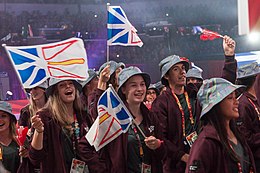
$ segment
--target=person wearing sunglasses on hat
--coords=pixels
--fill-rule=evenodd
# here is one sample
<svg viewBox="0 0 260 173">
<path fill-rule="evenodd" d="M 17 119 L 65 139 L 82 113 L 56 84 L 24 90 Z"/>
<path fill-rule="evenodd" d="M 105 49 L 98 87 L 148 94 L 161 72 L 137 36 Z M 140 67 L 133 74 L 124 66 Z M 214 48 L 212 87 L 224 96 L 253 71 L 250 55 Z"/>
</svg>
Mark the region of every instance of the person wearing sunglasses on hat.
<svg viewBox="0 0 260 173">
<path fill-rule="evenodd" d="M 94 120 L 96 119 L 98 115 L 97 110 L 97 105 L 99 98 L 102 94 L 108 87 L 109 84 L 111 84 L 117 92 L 118 84 L 118 75 L 122 70 L 122 68 L 121 63 L 118 63 L 114 61 L 110 61 L 105 63 L 99 68 L 99 78 L 97 87 L 94 91 L 89 97 L 90 103 L 91 107 L 90 105 L 89 111 L 91 115 Z"/>
<path fill-rule="evenodd" d="M 29 128 L 29 132 L 27 134 L 27 141 L 29 141 L 29 143 L 32 139 L 32 135 L 33 133 L 31 129 L 31 120 L 32 116 L 36 114 L 37 111 L 44 107 L 45 103 L 47 102 L 47 98 L 45 92 L 45 91 L 48 86 L 47 81 L 44 82 L 37 86 L 32 88 L 25 88 L 25 91 L 30 94 L 30 97 L 29 104 L 24 107 L 20 110 L 20 116 L 18 121 L 18 125 L 21 126 L 27 127 Z M 32 165 L 28 158 L 27 157 L 23 157 L 23 160 L 20 169 L 24 171 L 28 170 L 38 172 L 40 169 L 39 165 Z"/>
<path fill-rule="evenodd" d="M 81 82 L 82 88 L 81 99 L 85 108 L 89 110 L 91 106 L 94 106 L 91 104 L 91 100 L 93 97 L 94 92 L 97 87 L 99 78 L 97 72 L 93 69 L 88 69 L 88 74 L 89 76 L 85 81 Z"/>
<path fill-rule="evenodd" d="M 12 112 L 12 108 L 10 104 L 9 103 L 4 101 L 0 101 L 0 172 L 3 173 L 7 172 L 8 173 L 19 173 L 20 161 L 20 156 L 23 157 L 28 157 L 28 150 L 24 148 L 21 147 L 19 150 L 19 147 L 18 142 L 16 138 L 16 125 L 17 121 L 15 116 Z"/>
<path fill-rule="evenodd" d="M 239 99 L 239 117 L 237 120 L 237 124 L 245 136 L 249 145 L 250 146 L 254 156 L 257 169 L 257 172 L 260 172 L 260 106 L 258 102 L 258 99 L 256 95 L 256 90 L 260 90 L 259 89 L 255 89 L 255 83 L 258 81 L 256 80 L 260 73 L 260 69 L 258 63 L 254 62 L 249 64 L 241 66 L 238 68 L 237 77 L 237 84 L 240 84 L 246 86 L 246 90 Z"/>
<path fill-rule="evenodd" d="M 131 66 L 127 68 L 123 69 L 119 75 L 119 83 L 118 94 L 128 109 L 131 113 L 136 123 L 131 125 L 127 133 L 124 133 L 108 144 L 105 148 L 108 153 L 106 161 L 108 162 L 110 173 L 135 173 L 154 172 L 158 173 L 162 172 L 161 158 L 162 160 L 166 150 L 164 142 L 161 139 L 162 134 L 160 133 L 159 128 L 160 128 L 158 119 L 154 114 L 150 113 L 146 106 L 144 105 L 143 101 L 145 97 L 147 89 L 150 83 L 150 76 L 147 74 L 142 72 L 139 68 Z M 137 126 L 138 125 L 145 135 L 146 137 L 143 136 Z"/>
<path fill-rule="evenodd" d="M 155 84 L 150 84 L 150 85 L 147 90 L 145 99 L 144 103 L 148 109 L 151 109 L 152 102 L 156 99 L 159 94 L 159 90 L 156 88 Z"/>
<path fill-rule="evenodd" d="M 184 173 L 189 156 L 189 152 L 192 145 L 196 138 L 190 138 L 190 136 L 197 136 L 199 129 L 199 115 L 201 110 L 200 106 L 197 102 L 197 96 L 198 88 L 196 85 L 190 84 L 186 85 L 186 74 L 189 68 L 189 63 L 187 60 L 176 55 L 171 55 L 162 60 L 159 64 L 161 75 L 161 82 L 168 88 L 153 102 L 151 111 L 157 115 L 161 122 L 162 127 L 161 129 L 164 135 L 164 138 L 172 145 L 169 145 L 168 156 L 163 162 L 164 166 L 164 173 L 172 172 L 179 173 Z M 230 81 L 235 82 L 236 62 L 234 58 L 235 43 L 234 40 L 227 36 L 224 36 L 223 43 L 223 47 L 225 55 L 225 64 L 223 70 L 222 76 Z"/>
<path fill-rule="evenodd" d="M 85 135 L 93 122 L 89 114 L 83 110 L 79 94 L 81 90 L 81 86 L 77 81 L 73 80 L 60 79 L 50 78 L 49 82 L 49 86 L 46 90 L 46 94 L 48 98 L 46 105 L 32 117 L 32 126 L 35 130 L 31 145 L 29 152 L 29 157 L 33 164 L 41 164 L 41 172 L 56 173 L 63 173 L 73 171 L 75 167 L 81 167 L 79 172 L 83 172 L 83 164 L 88 164 L 89 170 L 95 170 L 97 173 L 98 171 L 94 169 L 102 169 L 103 167 L 99 163 L 97 154 L 92 146 L 88 145 L 88 153 L 83 156 L 79 155 L 79 148 L 78 146 L 81 141 L 85 139 Z M 85 159 L 88 158 L 89 163 L 84 163 L 82 157 Z"/>
<path fill-rule="evenodd" d="M 235 119 L 239 117 L 239 113 L 238 108 L 239 102 L 236 97 L 236 92 L 244 86 L 240 85 L 235 85 L 228 81 L 222 78 L 213 78 L 204 81 L 198 92 L 198 100 L 202 108 L 200 118 L 202 125 L 202 130 L 197 139 L 191 148 L 190 155 L 186 168 L 186 173 L 198 172 L 201 173 L 251 173 L 256 172 L 252 153 L 250 149 L 242 135 L 238 130 L 236 126 Z"/>
</svg>

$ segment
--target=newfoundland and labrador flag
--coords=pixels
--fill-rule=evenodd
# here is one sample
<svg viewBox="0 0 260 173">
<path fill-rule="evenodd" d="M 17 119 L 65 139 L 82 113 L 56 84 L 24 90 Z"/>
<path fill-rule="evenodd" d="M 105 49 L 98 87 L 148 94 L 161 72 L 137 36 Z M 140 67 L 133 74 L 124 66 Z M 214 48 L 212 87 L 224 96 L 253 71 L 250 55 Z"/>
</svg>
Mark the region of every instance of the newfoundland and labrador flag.
<svg viewBox="0 0 260 173">
<path fill-rule="evenodd" d="M 260 0 L 237 0 L 238 4 L 238 21 L 239 35 L 247 34 L 253 31 L 255 31 L 260 32 Z"/>
<path fill-rule="evenodd" d="M 87 57 L 83 41 L 78 38 L 71 38 L 66 40 L 59 42 L 41 45 L 27 46 L 5 46 L 6 50 L 21 81 L 24 88 L 32 88 L 37 86 L 43 82 L 50 77 L 57 78 L 70 79 L 85 80 L 87 77 Z"/>
<path fill-rule="evenodd" d="M 137 34 L 137 30 L 135 28 L 129 21 L 125 13 L 121 7 L 119 6 L 108 6 L 108 13 L 107 30 L 108 38 L 107 43 L 109 46 L 113 45 L 132 46 L 137 46 L 142 47 L 143 43 Z"/>
<path fill-rule="evenodd" d="M 131 115 L 111 85 L 101 96 L 99 99 L 98 104 L 98 116 L 94 123 L 91 127 L 85 137 L 91 145 L 95 147 L 96 151 L 100 150 L 103 147 L 116 138 L 121 134 L 127 132 L 128 129 L 132 122 L 132 117 Z"/>
</svg>

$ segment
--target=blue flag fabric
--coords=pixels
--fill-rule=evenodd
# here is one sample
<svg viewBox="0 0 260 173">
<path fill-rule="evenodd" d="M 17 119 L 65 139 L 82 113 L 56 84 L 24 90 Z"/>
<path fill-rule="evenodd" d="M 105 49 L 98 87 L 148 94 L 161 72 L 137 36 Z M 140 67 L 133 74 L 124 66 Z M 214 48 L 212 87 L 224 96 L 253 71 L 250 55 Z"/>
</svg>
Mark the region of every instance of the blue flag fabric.
<svg viewBox="0 0 260 173">
<path fill-rule="evenodd" d="M 120 6 L 108 6 L 108 16 L 107 27 L 108 39 L 107 44 L 111 46 L 112 45 L 134 46 L 137 46 L 142 47 L 143 43 L 137 34 L 137 30 L 132 25 L 127 18 L 126 14 Z"/>
<path fill-rule="evenodd" d="M 127 131 L 130 126 L 132 122 L 132 117 L 131 115 L 111 85 L 101 96 L 99 99 L 98 104 L 98 116 L 94 123 L 86 135 L 86 138 L 90 144 L 94 146 L 97 151 L 119 136 L 121 134 L 127 132 Z"/>
</svg>

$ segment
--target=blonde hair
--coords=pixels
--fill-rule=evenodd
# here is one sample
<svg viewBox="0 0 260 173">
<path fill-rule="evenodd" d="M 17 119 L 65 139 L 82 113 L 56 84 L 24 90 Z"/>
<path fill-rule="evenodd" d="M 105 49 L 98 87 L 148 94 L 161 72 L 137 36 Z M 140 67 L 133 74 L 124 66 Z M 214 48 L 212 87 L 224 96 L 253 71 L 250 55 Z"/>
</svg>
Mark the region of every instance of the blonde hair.
<svg viewBox="0 0 260 173">
<path fill-rule="evenodd" d="M 53 117 L 52 118 L 56 121 L 62 126 L 67 126 L 69 121 L 68 120 L 68 110 L 64 102 L 62 101 L 60 96 L 58 92 L 57 85 L 55 85 L 54 88 L 52 95 L 50 95 L 46 104 L 45 107 L 46 108 L 51 112 Z M 73 103 L 74 110 L 79 113 L 82 114 L 82 111 L 81 113 L 83 107 L 81 102 L 78 90 L 75 88 L 76 90 L 75 99 Z"/>
<path fill-rule="evenodd" d="M 30 97 L 29 112 L 31 117 L 35 115 L 37 114 L 35 113 L 37 113 L 39 109 L 37 107 L 35 100 L 34 101 L 32 97 Z M 46 94 L 44 93 L 45 101 L 46 103 L 47 99 Z"/>
</svg>

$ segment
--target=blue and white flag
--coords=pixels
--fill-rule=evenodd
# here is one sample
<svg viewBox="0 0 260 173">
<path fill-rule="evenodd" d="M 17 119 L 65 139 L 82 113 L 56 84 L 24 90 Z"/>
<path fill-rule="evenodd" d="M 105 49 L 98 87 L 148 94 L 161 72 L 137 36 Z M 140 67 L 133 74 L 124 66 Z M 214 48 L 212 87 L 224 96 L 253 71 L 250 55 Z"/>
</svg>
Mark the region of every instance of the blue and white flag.
<svg viewBox="0 0 260 173">
<path fill-rule="evenodd" d="M 103 147 L 123 133 L 126 133 L 132 122 L 132 117 L 131 115 L 111 85 L 101 96 L 99 99 L 98 104 L 98 116 L 94 123 L 91 127 L 85 137 L 91 145 L 95 147 L 96 151 L 100 150 Z"/>
<path fill-rule="evenodd" d="M 239 53 L 235 55 L 235 59 L 236 57 L 238 67 L 242 65 L 251 64 L 249 63 L 257 62 L 259 66 L 260 64 L 260 51 L 253 51 L 251 52 Z"/>
<path fill-rule="evenodd" d="M 129 21 L 125 13 L 121 7 L 119 6 L 108 6 L 108 21 L 107 25 L 108 39 L 107 43 L 109 46 L 114 45 L 133 46 L 137 46 L 142 47 L 143 43 L 137 34 L 137 30 L 135 28 Z"/>
<path fill-rule="evenodd" d="M 66 79 L 70 79 L 85 80 L 88 76 L 86 72 L 88 68 L 87 63 L 87 57 L 85 48 L 82 39 L 76 38 L 72 38 L 59 42 L 53 43 L 40 45 L 26 46 L 5 46 L 6 50 L 13 65 L 19 77 L 24 88 L 32 88 L 37 86 L 45 81 L 49 77 Z"/>
</svg>

